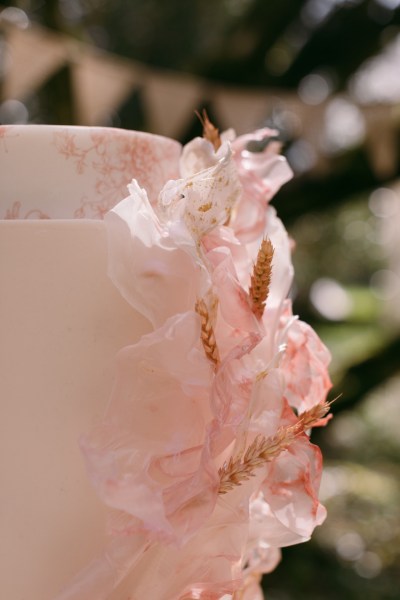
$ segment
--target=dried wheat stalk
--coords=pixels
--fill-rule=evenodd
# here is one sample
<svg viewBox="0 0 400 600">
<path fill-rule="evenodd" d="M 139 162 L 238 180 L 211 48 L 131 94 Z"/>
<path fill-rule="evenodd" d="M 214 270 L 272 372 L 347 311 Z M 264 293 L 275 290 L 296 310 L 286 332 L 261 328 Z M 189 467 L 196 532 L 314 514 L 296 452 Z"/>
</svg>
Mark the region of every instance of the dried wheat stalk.
<svg viewBox="0 0 400 600">
<path fill-rule="evenodd" d="M 247 449 L 243 456 L 231 457 L 219 470 L 220 481 L 219 494 L 224 494 L 251 478 L 254 474 L 255 469 L 261 467 L 278 456 L 282 451 L 286 450 L 298 435 L 311 427 L 327 414 L 330 407 L 330 403 L 324 402 L 303 413 L 295 424 L 290 426 L 280 428 L 276 434 L 267 438 L 263 436 L 257 436 Z"/>
<path fill-rule="evenodd" d="M 208 309 L 203 299 L 196 302 L 195 309 L 201 319 L 201 339 L 205 353 L 209 360 L 213 363 L 215 368 L 218 367 L 220 360 L 219 353 Z"/>
<path fill-rule="evenodd" d="M 256 263 L 254 265 L 249 292 L 251 303 L 252 311 L 258 318 L 262 317 L 265 307 L 266 301 L 268 296 L 271 278 L 272 266 L 272 262 L 274 251 L 272 244 L 269 239 L 264 239 L 258 252 Z"/>
<path fill-rule="evenodd" d="M 207 113 L 204 108 L 202 114 L 195 110 L 195 112 L 201 123 L 203 127 L 203 137 L 212 143 L 214 147 L 215 151 L 217 151 L 221 145 L 221 139 L 219 134 L 219 130 L 212 124 L 208 117 Z"/>
<path fill-rule="evenodd" d="M 322 418 L 326 416 L 330 409 L 332 402 L 325 401 L 312 407 L 312 408 L 307 411 L 305 411 L 299 415 L 299 420 L 303 426 L 303 430 L 305 431 L 311 428 L 317 424 Z"/>
</svg>

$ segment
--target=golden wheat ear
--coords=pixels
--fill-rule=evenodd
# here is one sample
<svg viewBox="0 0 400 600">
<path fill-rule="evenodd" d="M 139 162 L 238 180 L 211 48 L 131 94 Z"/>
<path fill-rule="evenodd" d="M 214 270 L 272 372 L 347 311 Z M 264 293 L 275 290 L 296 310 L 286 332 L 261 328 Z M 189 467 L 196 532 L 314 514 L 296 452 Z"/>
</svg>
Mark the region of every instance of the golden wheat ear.
<svg viewBox="0 0 400 600">
<path fill-rule="evenodd" d="M 213 364 L 215 369 L 217 368 L 220 362 L 220 357 L 209 312 L 206 304 L 204 300 L 198 300 L 195 306 L 195 310 L 201 319 L 201 339 L 206 356 Z"/>
<path fill-rule="evenodd" d="M 232 457 L 218 470 L 220 479 L 219 494 L 225 494 L 234 488 L 255 475 L 255 470 L 263 466 L 275 458 L 282 452 L 287 449 L 298 436 L 318 423 L 322 418 L 326 416 L 330 409 L 331 402 L 323 402 L 302 413 L 296 423 L 292 425 L 280 428 L 274 436 L 266 437 L 260 435 L 255 438 L 242 456 Z"/>
<path fill-rule="evenodd" d="M 295 425 L 281 428 L 276 434 L 270 437 L 258 436 L 256 437 L 243 455 L 235 458 L 231 457 L 229 461 L 222 466 L 219 470 L 220 481 L 219 494 L 224 494 L 241 484 L 255 475 L 255 470 L 263 466 L 275 458 L 284 450 L 286 450 L 300 432 L 302 428 L 297 422 Z"/>
<path fill-rule="evenodd" d="M 272 262 L 274 251 L 271 241 L 268 239 L 264 239 L 261 244 L 253 270 L 249 292 L 251 307 L 254 314 L 260 319 L 263 315 L 269 292 L 272 270 Z"/>
<path fill-rule="evenodd" d="M 201 115 L 198 111 L 195 111 L 196 116 L 198 117 L 203 127 L 203 137 L 212 143 L 216 152 L 222 144 L 220 136 L 219 131 L 212 123 L 209 119 L 207 112 L 204 108 Z"/>
</svg>

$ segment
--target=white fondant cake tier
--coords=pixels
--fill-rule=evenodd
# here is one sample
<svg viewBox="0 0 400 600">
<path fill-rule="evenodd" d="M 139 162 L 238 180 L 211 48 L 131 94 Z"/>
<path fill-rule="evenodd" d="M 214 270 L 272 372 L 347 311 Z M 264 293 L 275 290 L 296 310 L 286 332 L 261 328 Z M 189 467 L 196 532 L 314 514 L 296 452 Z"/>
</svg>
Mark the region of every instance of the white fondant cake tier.
<svg viewBox="0 0 400 600">
<path fill-rule="evenodd" d="M 9 600 L 52 600 L 63 586 L 104 547 L 104 508 L 88 481 L 78 444 L 79 436 L 89 430 L 104 411 L 113 384 L 115 355 L 120 348 L 136 341 L 149 329 L 149 323 L 125 302 L 107 276 L 107 246 L 105 226 L 101 220 L 0 220 L 0 360 L 1 406 L 0 458 L 1 486 L 0 597 Z M 96 206 L 96 188 L 89 193 L 91 173 L 97 177 L 96 167 L 80 173 L 74 169 L 68 177 L 49 149 L 48 142 L 55 132 L 54 128 L 0 128 L 0 209 L 4 217 L 26 216 L 32 210 L 52 212 L 51 197 L 53 193 L 55 215 L 69 214 L 83 205 L 76 195 L 81 183 L 92 206 Z M 137 168 L 127 176 L 113 203 L 123 198 L 125 184 L 133 177 L 150 180 L 154 195 L 165 175 L 176 175 L 179 145 L 169 140 L 139 135 L 153 155 L 164 155 L 164 167 L 155 166 L 155 177 L 151 179 L 151 163 L 145 164 L 146 173 L 139 168 L 140 156 L 131 148 L 131 166 L 136 162 Z M 94 130 L 59 128 L 62 133 L 74 136 L 76 146 L 84 145 Z M 115 172 L 119 163 L 124 174 L 126 166 L 119 151 L 115 154 L 110 150 L 114 133 L 110 130 L 110 147 L 105 151 Z M 126 600 L 126 595 L 117 591 L 114 595 L 115 600 Z M 137 135 L 120 134 L 133 144 Z M 57 198 L 54 189 L 62 190 Z M 44 162 L 40 169 L 42 149 Z M 102 142 L 107 146 L 107 133 Z M 18 146 L 11 140 L 19 138 Z"/>
</svg>

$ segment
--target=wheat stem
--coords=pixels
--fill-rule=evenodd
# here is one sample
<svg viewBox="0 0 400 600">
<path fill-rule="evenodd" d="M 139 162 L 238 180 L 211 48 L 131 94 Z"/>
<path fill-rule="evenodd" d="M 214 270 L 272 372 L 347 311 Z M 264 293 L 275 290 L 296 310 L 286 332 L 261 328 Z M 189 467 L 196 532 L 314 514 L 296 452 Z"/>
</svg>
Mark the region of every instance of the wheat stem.
<svg viewBox="0 0 400 600">
<path fill-rule="evenodd" d="M 197 110 L 195 112 L 201 123 L 203 127 L 203 137 L 212 143 L 216 152 L 222 144 L 221 139 L 219 134 L 219 130 L 212 124 L 208 117 L 207 112 L 204 108 L 201 115 Z"/>
<path fill-rule="evenodd" d="M 317 424 L 322 418 L 326 416 L 330 409 L 332 402 L 325 401 L 314 406 L 310 409 L 304 412 L 299 415 L 299 420 L 303 425 L 303 430 L 305 431 L 311 428 Z"/>
</svg>

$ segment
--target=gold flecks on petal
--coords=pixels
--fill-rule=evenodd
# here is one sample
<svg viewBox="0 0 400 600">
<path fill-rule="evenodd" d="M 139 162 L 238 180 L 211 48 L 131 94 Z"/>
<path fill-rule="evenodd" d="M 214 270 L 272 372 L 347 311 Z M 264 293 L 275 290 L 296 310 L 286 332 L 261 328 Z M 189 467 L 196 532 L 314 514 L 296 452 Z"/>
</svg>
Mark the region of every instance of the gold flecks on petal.
<svg viewBox="0 0 400 600">
<path fill-rule="evenodd" d="M 272 269 L 272 262 L 274 251 L 272 244 L 269 239 L 264 239 L 258 252 L 256 263 L 254 264 L 253 273 L 251 277 L 251 283 L 249 291 L 250 300 L 253 313 L 259 318 L 262 317 L 269 291 Z"/>
<path fill-rule="evenodd" d="M 263 436 L 257 436 L 247 449 L 243 456 L 231 457 L 219 470 L 220 481 L 219 490 L 219 494 L 224 494 L 241 484 L 255 475 L 254 471 L 277 457 L 280 453 L 288 448 L 297 436 L 311 427 L 327 414 L 330 408 L 330 403 L 324 402 L 303 413 L 295 424 L 290 426 L 280 428 L 276 434 L 267 438 Z"/>
<path fill-rule="evenodd" d="M 209 312 L 204 300 L 200 300 L 196 302 L 195 309 L 201 319 L 201 339 L 205 353 L 209 360 L 213 363 L 215 368 L 219 365 L 220 360 L 219 353 Z"/>
<path fill-rule="evenodd" d="M 219 134 L 219 130 L 212 124 L 208 117 L 207 113 L 204 108 L 201 115 L 197 110 L 195 112 L 201 123 L 203 127 L 203 137 L 212 143 L 214 147 L 215 151 L 217 151 L 221 145 L 221 139 Z"/>
</svg>

